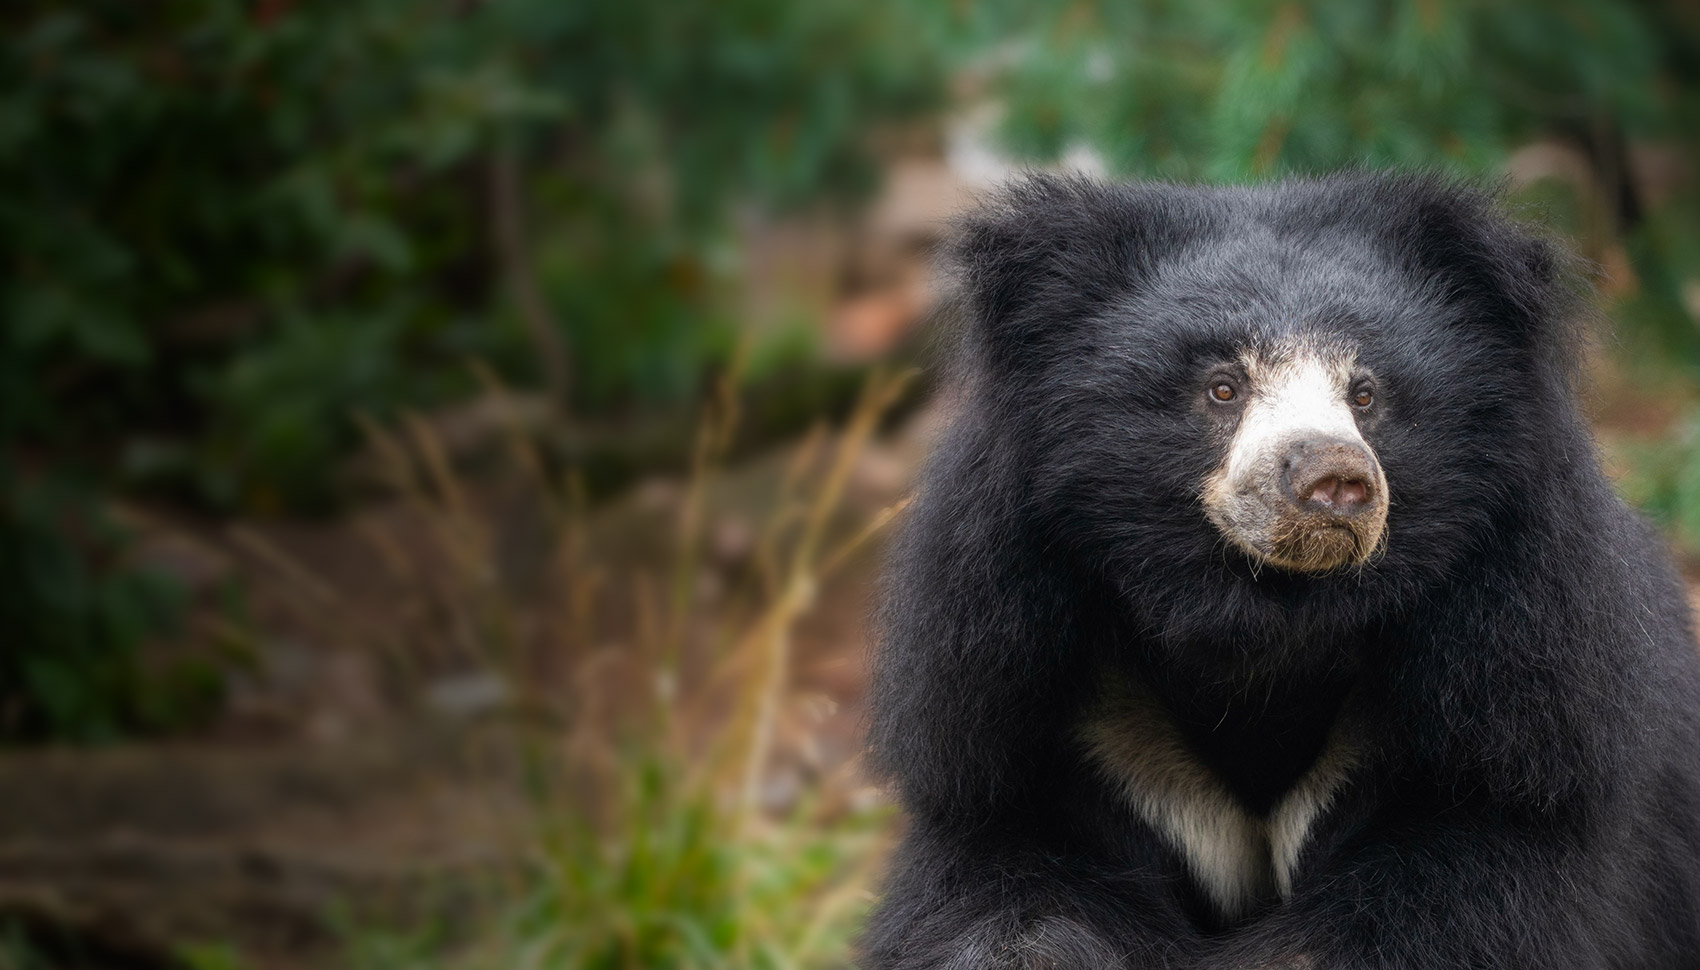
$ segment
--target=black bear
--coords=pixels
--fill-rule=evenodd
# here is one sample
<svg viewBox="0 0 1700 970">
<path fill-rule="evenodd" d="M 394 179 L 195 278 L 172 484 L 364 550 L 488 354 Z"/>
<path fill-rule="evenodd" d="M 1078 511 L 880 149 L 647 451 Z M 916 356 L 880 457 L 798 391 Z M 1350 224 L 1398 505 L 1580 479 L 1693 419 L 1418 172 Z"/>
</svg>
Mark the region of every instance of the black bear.
<svg viewBox="0 0 1700 970">
<path fill-rule="evenodd" d="M 930 462 L 889 567 L 874 676 L 869 750 L 908 812 L 908 830 L 860 947 L 865 970 L 940 968 L 1700 968 L 1700 667 L 1683 593 L 1659 541 L 1610 489 L 1578 403 L 1581 289 L 1562 251 L 1508 217 L 1494 193 L 1432 175 L 1352 173 L 1257 187 L 1203 187 L 1028 176 L 961 224 L 952 248 L 967 320 L 954 365 L 956 414 Z"/>
</svg>

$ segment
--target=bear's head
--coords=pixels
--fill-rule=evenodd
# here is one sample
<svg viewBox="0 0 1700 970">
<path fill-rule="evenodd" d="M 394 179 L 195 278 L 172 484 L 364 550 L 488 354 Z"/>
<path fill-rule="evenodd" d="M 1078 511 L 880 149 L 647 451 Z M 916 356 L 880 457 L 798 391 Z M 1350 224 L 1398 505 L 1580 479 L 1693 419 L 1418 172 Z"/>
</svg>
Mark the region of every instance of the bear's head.
<svg viewBox="0 0 1700 970">
<path fill-rule="evenodd" d="M 1412 603 L 1428 581 L 1466 567 L 1471 551 L 1510 538 L 1568 464 L 1595 458 L 1563 453 L 1580 420 L 1571 381 L 1577 355 L 1569 288 L 1556 250 L 1505 217 L 1492 195 L 1429 176 L 1354 174 L 1252 187 L 1212 188 L 1029 176 L 962 223 L 952 250 L 970 320 L 963 415 L 979 448 L 1020 455 L 1022 506 L 1049 544 L 1088 552 L 1078 558 L 1137 598 L 1155 625 L 1178 630 L 1207 611 L 1245 623 L 1250 609 L 1286 608 L 1345 592 L 1360 614 L 1386 606 L 1376 589 Z M 1195 592 L 1214 592 L 1206 611 Z"/>
</svg>

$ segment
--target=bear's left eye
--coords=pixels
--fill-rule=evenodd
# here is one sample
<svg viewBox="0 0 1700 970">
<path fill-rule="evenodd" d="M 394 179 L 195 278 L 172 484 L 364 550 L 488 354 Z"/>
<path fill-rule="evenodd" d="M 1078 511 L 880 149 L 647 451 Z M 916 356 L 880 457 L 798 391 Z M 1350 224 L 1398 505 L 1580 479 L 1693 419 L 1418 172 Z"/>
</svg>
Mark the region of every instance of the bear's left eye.
<svg viewBox="0 0 1700 970">
<path fill-rule="evenodd" d="M 1361 387 L 1354 392 L 1352 397 L 1352 401 L 1355 406 L 1359 408 L 1368 408 L 1373 401 L 1373 395 L 1371 390 L 1366 387 Z"/>
</svg>

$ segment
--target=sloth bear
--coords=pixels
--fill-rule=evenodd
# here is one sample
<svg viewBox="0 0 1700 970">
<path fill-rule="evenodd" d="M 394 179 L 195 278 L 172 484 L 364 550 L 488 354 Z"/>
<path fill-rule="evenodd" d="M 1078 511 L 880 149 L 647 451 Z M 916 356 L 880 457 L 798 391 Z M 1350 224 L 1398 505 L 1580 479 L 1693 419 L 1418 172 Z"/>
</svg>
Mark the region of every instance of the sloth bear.
<svg viewBox="0 0 1700 970">
<path fill-rule="evenodd" d="M 940 968 L 1700 968 L 1700 667 L 1682 589 L 1658 540 L 1609 488 L 1578 403 L 1582 339 L 1575 279 L 1560 251 L 1510 220 L 1493 193 L 1431 175 L 1352 173 L 1258 187 L 1218 188 L 1028 176 L 961 224 L 950 252 L 961 280 L 967 326 L 955 362 L 956 414 L 929 464 L 889 567 L 874 674 L 869 751 L 906 809 L 910 825 L 860 947 L 865 970 Z"/>
</svg>

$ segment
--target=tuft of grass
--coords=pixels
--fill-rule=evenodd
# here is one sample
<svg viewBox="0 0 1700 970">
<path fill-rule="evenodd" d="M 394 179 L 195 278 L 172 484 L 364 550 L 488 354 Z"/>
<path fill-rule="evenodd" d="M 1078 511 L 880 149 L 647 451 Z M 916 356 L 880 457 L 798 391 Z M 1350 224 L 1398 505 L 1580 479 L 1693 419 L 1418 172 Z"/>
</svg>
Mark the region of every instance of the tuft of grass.
<svg viewBox="0 0 1700 970">
<path fill-rule="evenodd" d="M 843 963 L 847 941 L 867 899 L 862 886 L 886 834 L 885 812 L 864 810 L 833 816 L 822 814 L 820 797 L 805 798 L 783 815 L 751 826 L 717 794 L 687 780 L 685 766 L 657 751 L 625 758 L 622 790 L 615 797 L 619 822 L 613 827 L 589 825 L 582 817 L 570 818 L 543 839 L 536 861 L 537 887 L 507 920 L 494 945 L 468 965 L 481 968 L 583 968 L 589 970 L 636 968 L 803 968 Z"/>
</svg>

